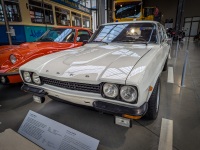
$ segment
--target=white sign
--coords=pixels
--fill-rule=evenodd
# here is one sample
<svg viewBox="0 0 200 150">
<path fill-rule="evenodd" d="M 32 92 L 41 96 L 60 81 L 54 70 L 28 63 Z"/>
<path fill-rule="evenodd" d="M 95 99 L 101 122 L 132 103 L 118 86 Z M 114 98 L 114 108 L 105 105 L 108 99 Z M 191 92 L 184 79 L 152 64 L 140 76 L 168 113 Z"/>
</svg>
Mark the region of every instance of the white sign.
<svg viewBox="0 0 200 150">
<path fill-rule="evenodd" d="M 17 36 L 15 34 L 15 30 L 11 25 L 10 28 L 10 32 L 11 36 Z"/>
<path fill-rule="evenodd" d="M 70 149 L 79 150 L 96 150 L 98 146 L 99 142 L 99 140 L 97 140 L 78 131 L 64 125 L 46 117 L 39 114 L 30 110 L 24 120 L 18 131 L 18 133 L 19 133 L 44 149 L 53 150 L 72 150 Z"/>
</svg>

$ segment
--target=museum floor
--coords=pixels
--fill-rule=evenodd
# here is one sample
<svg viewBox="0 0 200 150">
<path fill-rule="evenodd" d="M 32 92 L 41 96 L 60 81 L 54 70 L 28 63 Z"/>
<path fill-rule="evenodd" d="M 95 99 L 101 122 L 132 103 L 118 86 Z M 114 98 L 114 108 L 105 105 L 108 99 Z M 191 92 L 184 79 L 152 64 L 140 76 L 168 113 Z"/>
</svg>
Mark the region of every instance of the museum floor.
<svg viewBox="0 0 200 150">
<path fill-rule="evenodd" d="M 29 109 L 45 116 L 97 139 L 100 141 L 98 149 L 101 150 L 154 150 L 158 149 L 159 140 L 162 118 L 173 120 L 173 150 L 197 150 L 200 146 L 200 70 L 200 43 L 194 43 L 191 41 L 189 45 L 189 58 L 185 81 L 185 87 L 180 87 L 186 44 L 182 42 L 180 46 L 181 48 L 177 53 L 177 59 L 176 56 L 176 43 L 174 43 L 171 53 L 171 58 L 168 63 L 168 66 L 173 68 L 174 83 L 168 83 L 168 72 L 163 72 L 161 77 L 162 85 L 160 109 L 158 118 L 154 121 L 149 121 L 144 119 L 138 120 L 133 120 L 133 124 L 132 128 L 128 128 L 120 126 L 114 124 L 114 117 L 111 115 L 98 113 L 98 112 L 84 108 L 71 105 L 48 99 L 43 104 L 39 104 L 32 101 L 32 96 L 20 90 L 21 84 L 9 86 L 4 86 L 0 85 L 0 132 L 3 132 L 5 129 L 10 128 L 17 132 Z"/>
</svg>

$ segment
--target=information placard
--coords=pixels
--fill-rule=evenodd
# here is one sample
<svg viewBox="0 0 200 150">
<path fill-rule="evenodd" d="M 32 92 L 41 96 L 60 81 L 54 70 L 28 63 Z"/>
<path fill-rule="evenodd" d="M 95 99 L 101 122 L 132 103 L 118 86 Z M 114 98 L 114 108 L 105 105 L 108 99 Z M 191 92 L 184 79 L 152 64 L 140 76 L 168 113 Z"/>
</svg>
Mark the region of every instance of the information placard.
<svg viewBox="0 0 200 150">
<path fill-rule="evenodd" d="M 20 134 L 36 144 L 45 149 L 52 150 L 96 150 L 98 146 L 99 142 L 99 140 L 97 140 L 76 130 L 73 129 L 53 120 L 39 114 L 30 110 L 24 120 L 18 131 Z"/>
</svg>

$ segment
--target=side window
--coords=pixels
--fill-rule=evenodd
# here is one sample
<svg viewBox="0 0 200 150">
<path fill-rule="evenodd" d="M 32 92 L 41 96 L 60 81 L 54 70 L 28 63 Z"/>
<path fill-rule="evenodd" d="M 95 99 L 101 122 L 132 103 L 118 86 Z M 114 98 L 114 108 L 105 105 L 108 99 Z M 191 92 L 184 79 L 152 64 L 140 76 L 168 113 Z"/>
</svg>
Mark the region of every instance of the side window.
<svg viewBox="0 0 200 150">
<path fill-rule="evenodd" d="M 83 30 L 79 30 L 78 32 L 77 41 L 78 42 L 88 41 L 90 37 L 90 33 L 89 35 L 88 31 Z"/>
<path fill-rule="evenodd" d="M 65 39 L 63 40 L 66 42 L 74 42 L 75 34 L 75 30 L 73 28 L 73 31 L 66 35 Z"/>
<path fill-rule="evenodd" d="M 168 38 L 166 31 L 163 25 L 162 27 L 164 38 L 164 39 Z"/>
<path fill-rule="evenodd" d="M 164 36 L 162 28 L 159 24 L 158 27 L 158 29 L 160 41 L 161 44 L 164 39 Z"/>
</svg>

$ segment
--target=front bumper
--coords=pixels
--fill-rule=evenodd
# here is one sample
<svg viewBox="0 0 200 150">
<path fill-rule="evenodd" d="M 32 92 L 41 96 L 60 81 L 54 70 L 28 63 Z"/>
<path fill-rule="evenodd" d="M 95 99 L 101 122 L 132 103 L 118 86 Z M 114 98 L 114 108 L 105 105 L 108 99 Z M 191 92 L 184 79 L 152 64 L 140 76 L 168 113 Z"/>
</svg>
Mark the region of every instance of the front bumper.
<svg viewBox="0 0 200 150">
<path fill-rule="evenodd" d="M 22 80 L 18 72 L 16 73 L 17 72 L 12 72 L 10 73 L 0 73 L 0 79 L 4 78 L 5 80 L 5 82 L 2 82 L 2 80 L 0 80 L 0 83 L 5 84 L 17 83 L 22 82 Z"/>
<path fill-rule="evenodd" d="M 139 116 L 143 116 L 146 112 L 148 108 L 148 103 L 144 103 L 142 106 L 138 107 L 128 107 L 112 104 L 104 102 L 99 101 L 95 101 L 93 104 L 93 107 L 97 110 L 103 112 L 109 113 L 117 115 L 124 115 Z"/>
<path fill-rule="evenodd" d="M 83 105 L 92 107 L 97 110 L 101 112 L 109 113 L 110 114 L 122 116 L 124 115 L 139 116 L 143 116 L 146 112 L 148 108 L 148 103 L 144 103 L 142 106 L 138 107 L 131 107 L 118 104 L 114 104 L 96 99 L 96 100 L 94 99 L 91 104 L 92 105 L 88 105 L 84 104 L 84 102 L 81 104 L 80 102 L 79 105 Z M 24 84 L 21 89 L 26 92 L 28 92 L 34 95 L 36 95 L 40 97 L 43 97 L 48 94 L 45 90 L 38 88 L 29 86 L 25 84 Z M 49 98 L 50 97 L 58 99 L 63 99 L 53 96 L 49 93 Z M 69 99 L 67 102 L 74 104 L 78 104 L 79 103 L 73 103 L 73 101 Z M 79 100 L 85 101 L 84 98 L 79 97 Z"/>
<path fill-rule="evenodd" d="M 37 88 L 29 86 L 25 84 L 22 85 L 24 86 L 20 87 L 22 88 L 20 89 L 24 91 L 32 94 L 40 97 L 43 97 L 48 94 L 43 90 L 38 88 Z"/>
</svg>

